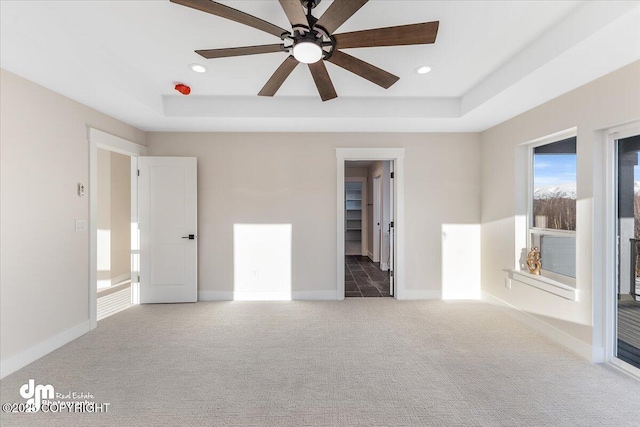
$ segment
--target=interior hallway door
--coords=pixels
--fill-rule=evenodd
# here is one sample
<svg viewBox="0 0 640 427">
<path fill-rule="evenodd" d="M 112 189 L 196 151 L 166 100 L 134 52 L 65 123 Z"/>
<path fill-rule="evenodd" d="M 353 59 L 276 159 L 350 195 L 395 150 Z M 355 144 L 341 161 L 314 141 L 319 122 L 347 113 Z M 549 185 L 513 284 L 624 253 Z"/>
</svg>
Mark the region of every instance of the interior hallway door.
<svg viewBox="0 0 640 427">
<path fill-rule="evenodd" d="M 197 159 L 188 157 L 140 157 L 138 159 L 139 176 L 138 181 L 140 240 L 140 303 L 197 302 Z"/>
</svg>

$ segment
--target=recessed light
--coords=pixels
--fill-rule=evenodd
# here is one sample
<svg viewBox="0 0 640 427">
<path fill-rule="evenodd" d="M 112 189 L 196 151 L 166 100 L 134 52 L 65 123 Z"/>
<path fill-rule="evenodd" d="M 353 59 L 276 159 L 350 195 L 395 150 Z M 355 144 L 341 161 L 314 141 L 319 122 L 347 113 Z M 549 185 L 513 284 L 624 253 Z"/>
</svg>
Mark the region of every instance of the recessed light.
<svg viewBox="0 0 640 427">
<path fill-rule="evenodd" d="M 199 73 L 204 73 L 207 71 L 205 67 L 199 64 L 193 63 L 195 64 L 190 64 L 189 67 L 192 71 Z"/>
<path fill-rule="evenodd" d="M 429 73 L 431 71 L 431 67 L 424 65 L 426 66 L 421 66 L 415 69 L 415 71 L 417 74 L 421 74 L 421 75 Z"/>
</svg>

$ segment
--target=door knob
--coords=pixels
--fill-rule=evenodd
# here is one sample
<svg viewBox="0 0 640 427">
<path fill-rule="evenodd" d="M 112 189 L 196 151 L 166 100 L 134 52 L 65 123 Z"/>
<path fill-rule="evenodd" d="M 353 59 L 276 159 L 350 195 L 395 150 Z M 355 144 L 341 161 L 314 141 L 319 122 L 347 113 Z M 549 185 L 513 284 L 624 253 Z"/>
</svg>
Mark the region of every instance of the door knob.
<svg viewBox="0 0 640 427">
<path fill-rule="evenodd" d="M 191 234 L 187 235 L 189 236 L 184 236 L 181 238 L 186 239 L 193 240 L 198 237 L 196 236 L 198 235 Z"/>
</svg>

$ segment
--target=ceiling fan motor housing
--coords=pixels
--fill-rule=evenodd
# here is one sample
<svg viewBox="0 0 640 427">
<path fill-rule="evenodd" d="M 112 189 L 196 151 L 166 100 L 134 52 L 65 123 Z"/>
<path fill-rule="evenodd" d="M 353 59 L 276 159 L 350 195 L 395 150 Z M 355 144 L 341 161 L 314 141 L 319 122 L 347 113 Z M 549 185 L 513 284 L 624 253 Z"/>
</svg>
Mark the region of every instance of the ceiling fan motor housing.
<svg viewBox="0 0 640 427">
<path fill-rule="evenodd" d="M 296 33 L 293 48 L 294 57 L 300 62 L 305 63 L 314 63 L 320 61 L 323 57 L 325 53 L 323 49 L 323 39 L 321 35 L 312 30 L 303 34 Z"/>
<path fill-rule="evenodd" d="M 300 0 L 301 3 L 303 7 L 308 9 L 310 8 L 312 9 L 316 7 L 321 1 L 322 0 Z"/>
</svg>

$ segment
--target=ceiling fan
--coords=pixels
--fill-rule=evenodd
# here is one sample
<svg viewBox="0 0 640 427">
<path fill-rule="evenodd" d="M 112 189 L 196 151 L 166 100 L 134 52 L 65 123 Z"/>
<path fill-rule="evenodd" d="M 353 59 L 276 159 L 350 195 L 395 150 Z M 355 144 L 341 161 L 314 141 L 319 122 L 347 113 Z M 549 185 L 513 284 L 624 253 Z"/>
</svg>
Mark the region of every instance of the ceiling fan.
<svg viewBox="0 0 640 427">
<path fill-rule="evenodd" d="M 430 44 L 435 42 L 439 25 L 439 21 L 334 34 L 340 26 L 369 1 L 367 0 L 334 0 L 320 19 L 313 16 L 312 11 L 322 0 L 278 0 L 293 27 L 290 31 L 243 12 L 214 1 L 206 0 L 169 0 L 172 2 L 228 19 L 267 32 L 281 39 L 283 43 L 264 45 L 204 50 L 195 50 L 198 54 L 207 59 L 278 52 L 286 52 L 290 54 L 266 83 L 258 95 L 263 96 L 274 96 L 286 79 L 300 62 L 307 63 L 321 98 L 324 101 L 336 98 L 337 94 L 323 61 L 328 61 L 362 77 L 386 89 L 399 80 L 397 76 L 343 52 L 342 49 L 370 47 Z"/>
</svg>

